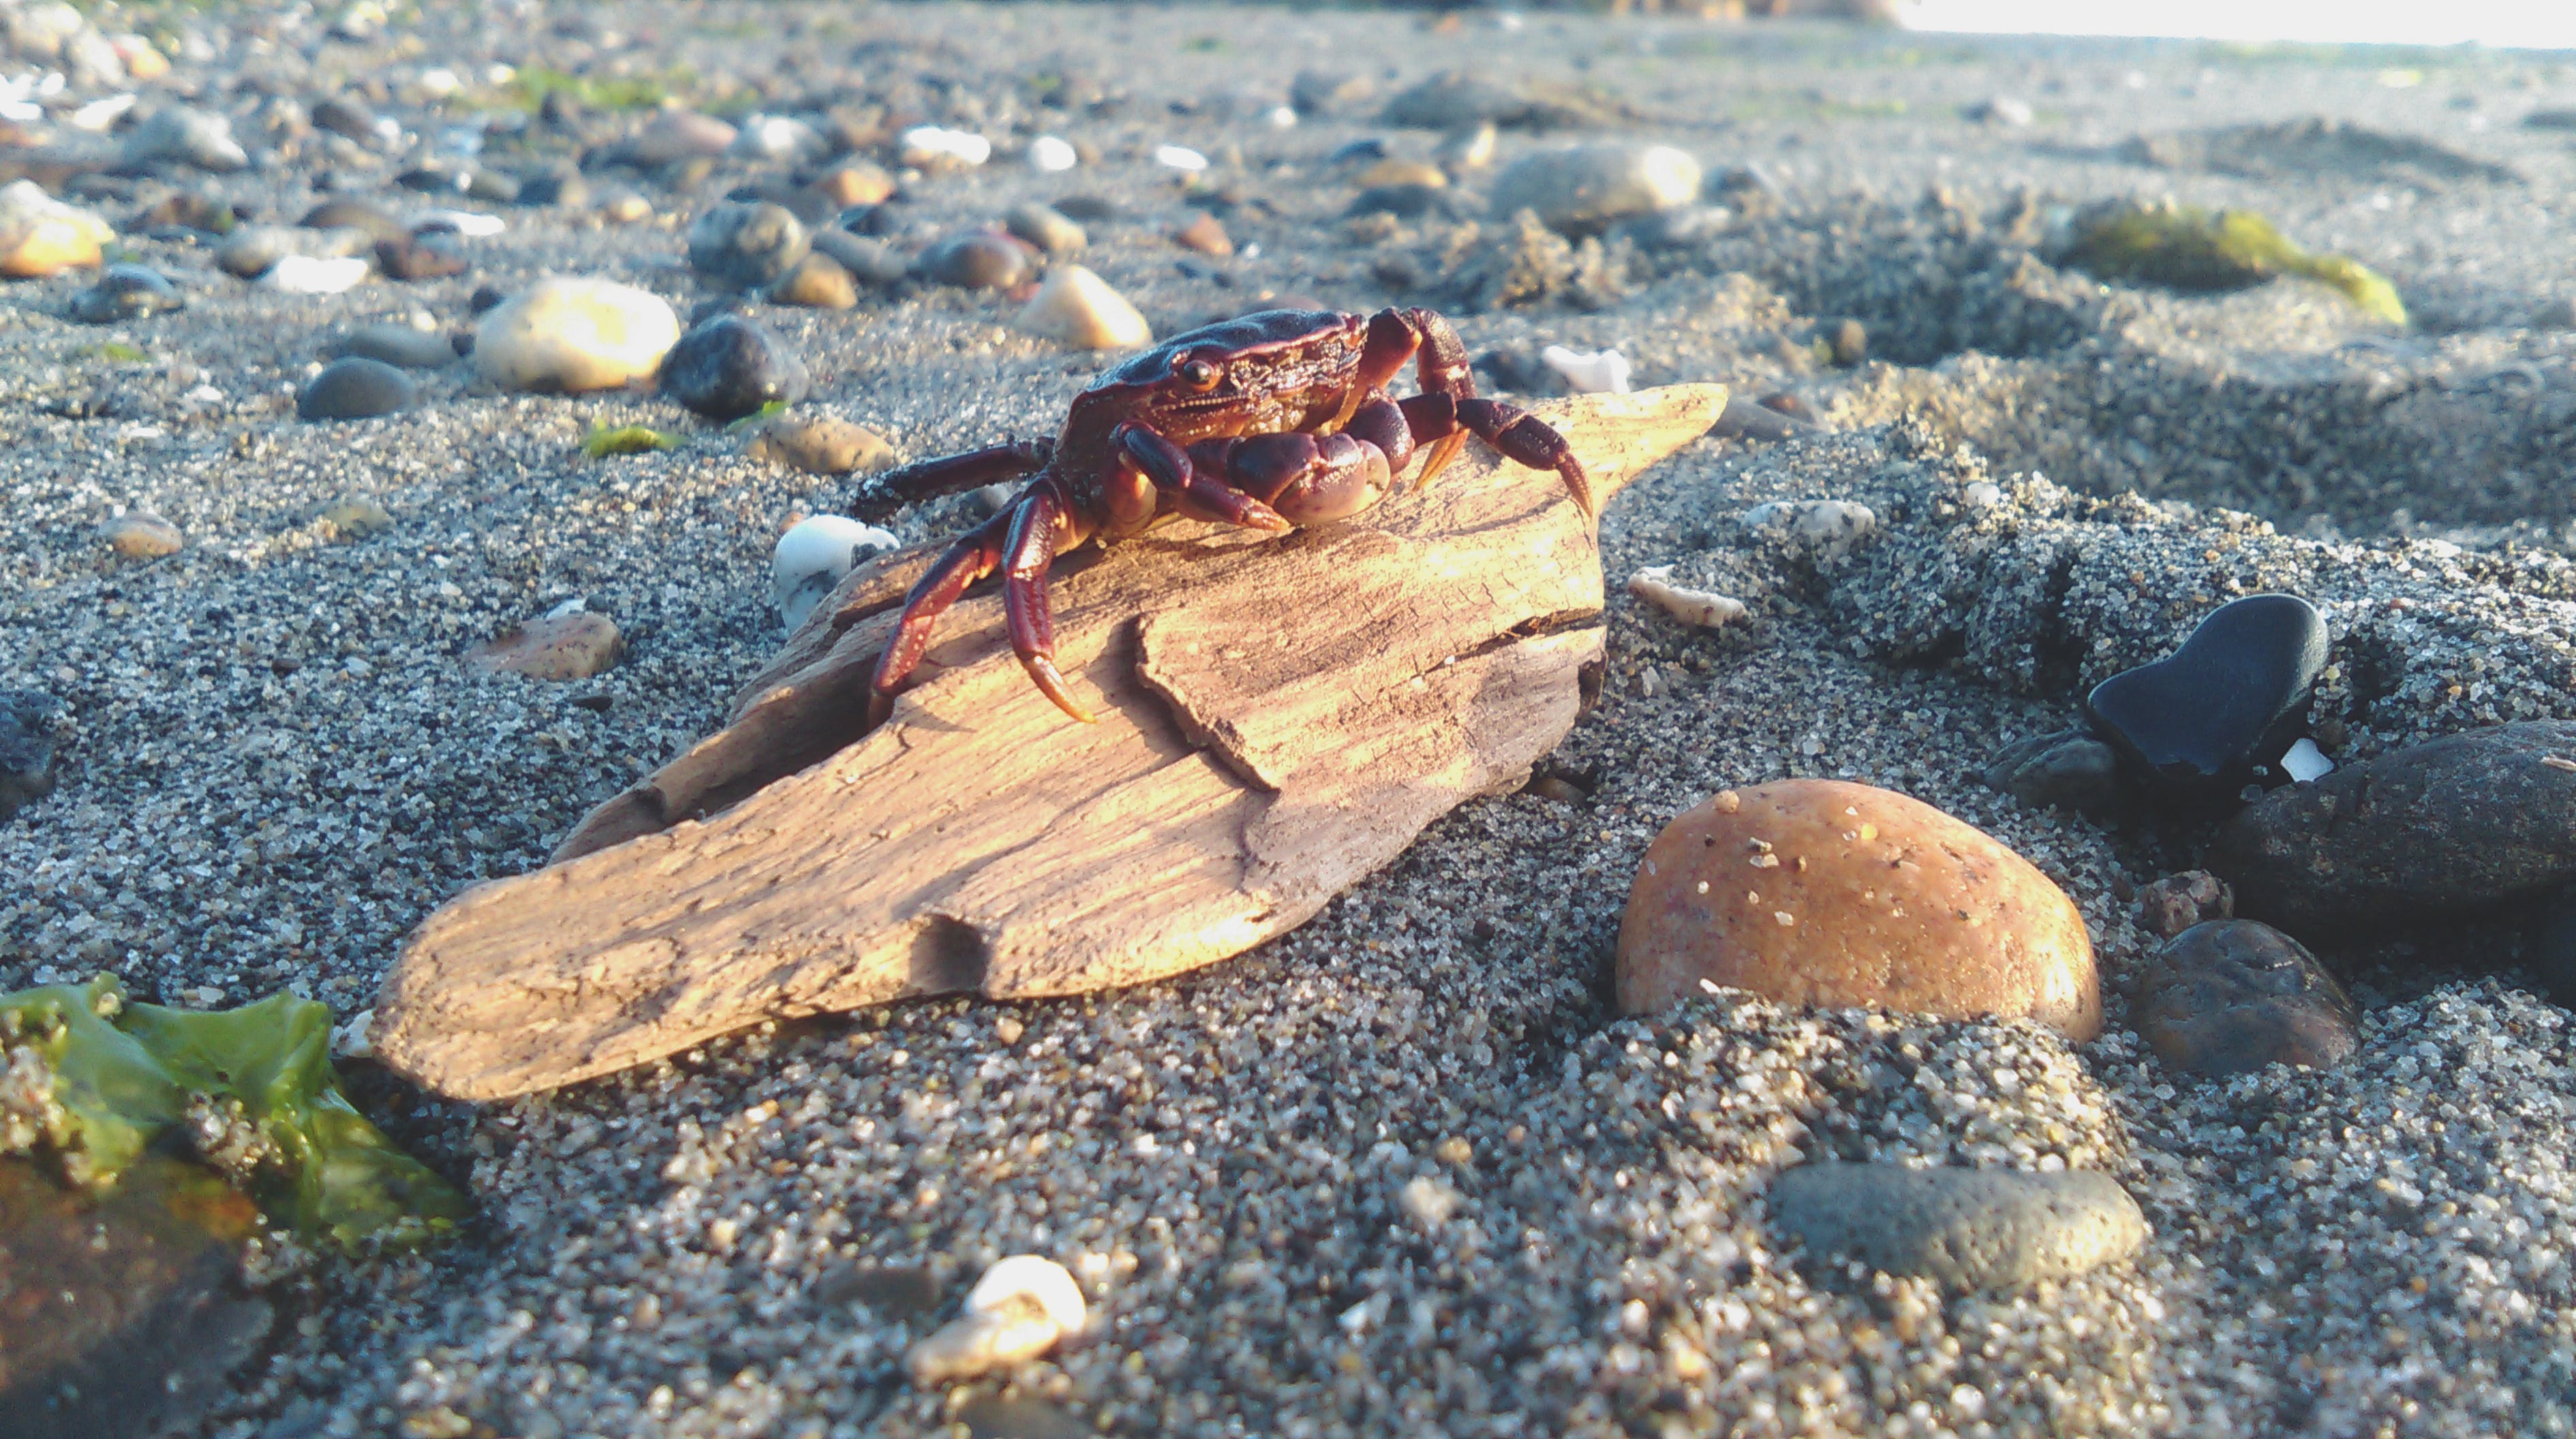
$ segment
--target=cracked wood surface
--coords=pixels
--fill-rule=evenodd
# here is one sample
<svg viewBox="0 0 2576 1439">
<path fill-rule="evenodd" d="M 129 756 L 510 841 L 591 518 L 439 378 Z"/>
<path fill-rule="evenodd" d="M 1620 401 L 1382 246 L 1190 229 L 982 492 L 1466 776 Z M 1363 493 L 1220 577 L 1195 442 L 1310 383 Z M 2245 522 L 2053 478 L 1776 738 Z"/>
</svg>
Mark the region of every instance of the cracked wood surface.
<svg viewBox="0 0 2576 1439">
<path fill-rule="evenodd" d="M 1274 539 L 1189 523 L 1065 559 L 1053 584 L 1059 665 L 1102 722 L 1070 722 L 1029 683 L 1004 639 L 999 595 L 978 591 L 950 611 L 916 680 L 881 727 L 865 729 L 866 681 L 905 591 L 945 541 L 879 557 L 851 575 L 740 695 L 728 726 L 587 816 L 542 870 L 469 888 L 429 917 L 408 940 L 379 998 L 374 1045 L 387 1064 L 451 1097 L 494 1100 L 612 1072 L 758 1022 L 958 990 L 1013 997 L 1071 994 L 1143 982 L 1207 965 L 1290 929 L 1401 852 L 1428 823 L 1465 799 L 1515 788 L 1578 718 L 1585 672 L 1603 657 L 1603 583 L 1595 533 L 1553 474 L 1509 464 L 1473 443 L 1434 484 L 1337 524 Z M 1684 385 L 1536 406 L 1574 442 L 1604 503 L 1638 473 L 1709 430 L 1727 401 L 1724 386 Z"/>
</svg>

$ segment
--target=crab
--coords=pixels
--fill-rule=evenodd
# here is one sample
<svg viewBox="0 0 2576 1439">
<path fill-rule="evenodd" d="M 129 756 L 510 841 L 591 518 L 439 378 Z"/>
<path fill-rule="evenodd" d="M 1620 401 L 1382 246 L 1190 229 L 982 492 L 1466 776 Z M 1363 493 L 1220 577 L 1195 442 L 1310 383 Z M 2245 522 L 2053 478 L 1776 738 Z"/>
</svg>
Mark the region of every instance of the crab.
<svg viewBox="0 0 2576 1439">
<path fill-rule="evenodd" d="M 991 518 L 955 541 L 913 586 L 871 679 L 871 704 L 880 716 L 919 663 L 939 619 L 972 583 L 1000 570 L 1010 644 L 1036 687 L 1077 722 L 1094 721 L 1055 666 L 1047 577 L 1055 557 L 1094 540 L 1111 543 L 1178 516 L 1274 533 L 1345 518 L 1371 506 L 1410 474 L 1413 486 L 1427 485 L 1472 434 L 1516 463 L 1558 472 L 1572 501 L 1589 517 L 1594 503 L 1585 470 L 1560 432 L 1519 406 L 1477 396 L 1464 348 L 1450 324 L 1429 309 L 1391 307 L 1369 316 L 1327 311 L 1269 310 L 1214 323 L 1177 336 L 1120 364 L 1077 396 L 1054 442 L 1006 444 L 925 461 L 883 478 L 883 489 L 916 496 L 956 491 L 1033 474 L 1034 478 Z M 1420 393 L 1394 400 L 1385 386 L 1412 360 Z"/>
</svg>

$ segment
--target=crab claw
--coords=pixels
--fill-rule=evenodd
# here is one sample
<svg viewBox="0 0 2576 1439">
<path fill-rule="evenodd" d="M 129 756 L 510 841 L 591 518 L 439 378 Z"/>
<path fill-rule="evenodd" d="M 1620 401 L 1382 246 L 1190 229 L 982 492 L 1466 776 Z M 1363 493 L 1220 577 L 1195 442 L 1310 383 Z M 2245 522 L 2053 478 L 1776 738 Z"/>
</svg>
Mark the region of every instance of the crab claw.
<svg viewBox="0 0 2576 1439">
<path fill-rule="evenodd" d="M 1065 681 L 1049 658 L 1039 655 L 1025 655 L 1021 657 L 1025 670 L 1038 689 L 1062 711 L 1076 721 L 1088 724 L 1097 722 L 1096 717 L 1075 699 Z"/>
</svg>

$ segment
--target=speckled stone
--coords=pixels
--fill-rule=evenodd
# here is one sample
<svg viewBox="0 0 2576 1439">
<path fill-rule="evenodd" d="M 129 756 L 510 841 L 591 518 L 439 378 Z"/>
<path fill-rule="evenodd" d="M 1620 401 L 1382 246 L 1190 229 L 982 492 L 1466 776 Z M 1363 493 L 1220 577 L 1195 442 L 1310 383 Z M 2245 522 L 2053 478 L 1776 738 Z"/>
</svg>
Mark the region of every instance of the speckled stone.
<svg viewBox="0 0 2576 1439">
<path fill-rule="evenodd" d="M 1842 781 L 1794 778 L 1723 793 L 1674 819 L 1648 848 L 1623 919 L 1616 950 L 1616 989 L 1622 1012 L 1657 1010 L 1703 993 L 1703 982 L 1797 1004 L 1879 1007 L 1959 1017 L 2030 1017 L 2081 1041 L 2100 1032 L 2102 1009 L 2093 954 L 2081 913 L 2059 888 L 2010 848 L 1940 810 L 1894 792 Z"/>
<path fill-rule="evenodd" d="M 2215 875 L 2199 869 L 2163 877 L 2139 891 L 2137 914 L 2139 927 L 2161 938 L 2169 939 L 2198 924 L 2234 917 L 2233 889 Z"/>
<path fill-rule="evenodd" d="M 96 281 L 73 298 L 68 310 L 74 319 L 91 324 L 119 323 L 183 308 L 186 301 L 174 285 L 157 270 L 142 264 L 122 263 L 108 266 Z"/>
<path fill-rule="evenodd" d="M 2136 1201 L 2110 1176 L 2094 1171 L 2029 1172 L 1948 1167 L 1914 1168 L 1878 1163 L 1810 1163 L 1779 1173 L 1767 1194 L 1774 1226 L 1816 1254 L 1856 1260 L 1882 1273 L 1928 1278 L 1952 1290 L 1969 1291 L 2067 1279 L 2134 1255 L 2150 1233 Z"/>
<path fill-rule="evenodd" d="M 2256 920 L 2221 919 L 2195 925 L 2166 942 L 2150 957 L 2131 1020 L 2167 1064 L 2196 1074 L 2224 1077 L 2278 1062 L 2322 1069 L 2345 1061 L 2357 1046 L 2358 1013 L 2343 987 L 2293 938 Z"/>
<path fill-rule="evenodd" d="M 785 207 L 767 203 L 749 205 L 729 203 L 716 206 L 691 225 L 686 239 L 690 266 L 720 281 L 743 288 L 765 285 L 780 277 L 808 252 L 810 242 L 805 226 Z"/>
</svg>

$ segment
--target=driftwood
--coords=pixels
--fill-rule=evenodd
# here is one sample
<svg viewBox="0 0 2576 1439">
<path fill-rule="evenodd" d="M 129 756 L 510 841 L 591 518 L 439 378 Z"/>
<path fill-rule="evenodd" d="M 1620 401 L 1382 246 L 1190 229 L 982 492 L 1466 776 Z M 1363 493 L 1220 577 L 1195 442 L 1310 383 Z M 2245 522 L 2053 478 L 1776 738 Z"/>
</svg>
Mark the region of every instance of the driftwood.
<svg viewBox="0 0 2576 1439">
<path fill-rule="evenodd" d="M 1136 983 L 1211 964 L 1291 928 L 1398 853 L 1433 819 L 1466 799 L 1515 787 L 1573 725 L 1603 653 L 1603 584 L 1594 532 L 1552 474 L 1505 463 L 1472 443 L 1435 483 L 1340 524 L 1273 539 L 1188 523 L 1065 561 L 1053 585 L 1060 667 L 1102 722 L 1072 723 L 1030 685 L 1004 641 L 998 596 L 974 594 L 946 617 L 920 677 L 879 729 L 865 730 L 865 681 L 902 597 L 936 547 L 884 555 L 847 578 L 740 698 L 729 726 L 588 816 L 543 870 L 471 888 L 428 918 L 407 942 L 378 1003 L 374 1046 L 388 1064 L 435 1091 L 466 1099 L 495 1099 L 608 1073 L 765 1019 L 850 1009 L 928 993 L 1056 996 Z M 1585 461 L 1600 499 L 1710 428 L 1726 403 L 1723 386 L 1691 385 L 1542 405 Z"/>
</svg>

